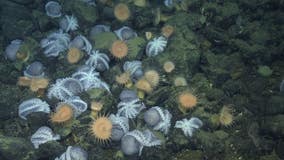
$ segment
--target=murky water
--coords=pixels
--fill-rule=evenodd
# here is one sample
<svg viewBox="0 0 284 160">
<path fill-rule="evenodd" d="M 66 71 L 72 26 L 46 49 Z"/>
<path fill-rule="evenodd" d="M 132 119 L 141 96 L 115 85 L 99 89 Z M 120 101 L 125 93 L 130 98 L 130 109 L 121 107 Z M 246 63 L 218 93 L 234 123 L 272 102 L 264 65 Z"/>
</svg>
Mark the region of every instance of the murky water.
<svg viewBox="0 0 284 160">
<path fill-rule="evenodd" d="M 42 0 L 1 0 L 0 5 L 1 16 L 0 57 L 0 120 L 0 160 L 7 160 L 126 160 L 143 159 L 197 160 L 277 160 L 284 159 L 283 147 L 284 125 L 284 50 L 283 46 L 284 28 L 284 1 L 246 0 L 229 1 L 213 0 L 161 0 L 157 1 L 143 0 L 64 0 L 53 1 Z"/>
</svg>

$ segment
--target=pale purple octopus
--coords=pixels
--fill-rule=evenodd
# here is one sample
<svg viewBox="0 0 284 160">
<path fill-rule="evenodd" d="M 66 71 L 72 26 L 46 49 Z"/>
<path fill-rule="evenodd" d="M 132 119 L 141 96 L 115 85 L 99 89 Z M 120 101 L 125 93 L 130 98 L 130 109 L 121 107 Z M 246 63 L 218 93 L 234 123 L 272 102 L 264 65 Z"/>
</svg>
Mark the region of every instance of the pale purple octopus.
<svg viewBox="0 0 284 160">
<path fill-rule="evenodd" d="M 167 134 L 171 125 L 171 120 L 172 116 L 168 110 L 160 108 L 158 105 L 147 110 L 144 114 L 144 120 L 149 126 L 153 127 L 154 130 L 158 130 L 164 132 L 162 133 Z"/>
<path fill-rule="evenodd" d="M 88 156 L 87 152 L 80 147 L 76 146 L 68 146 L 67 150 L 58 158 L 55 158 L 55 160 L 88 160 Z"/>
<path fill-rule="evenodd" d="M 115 141 L 120 141 L 121 139 L 125 134 L 125 133 L 129 132 L 129 123 L 128 118 L 122 116 L 111 114 L 109 117 L 110 121 L 111 119 L 112 124 L 112 128 L 111 139 Z"/>
<path fill-rule="evenodd" d="M 131 77 L 133 80 L 137 80 L 141 78 L 144 74 L 142 68 L 142 62 L 137 60 L 133 60 L 135 61 L 126 61 L 123 66 L 123 70 L 126 72 L 129 72 L 131 76 Z"/>
<path fill-rule="evenodd" d="M 31 78 L 41 78 L 45 76 L 44 67 L 42 63 L 38 61 L 36 61 L 27 66 L 25 71 L 24 72 L 24 76 Z"/>
<path fill-rule="evenodd" d="M 53 133 L 53 132 L 50 128 L 46 126 L 43 126 L 39 128 L 31 137 L 31 139 L 30 139 L 36 149 L 40 148 L 39 147 L 39 145 L 43 144 L 49 141 L 61 140 L 60 139 L 60 135 Z"/>
<path fill-rule="evenodd" d="M 43 112 L 48 114 L 50 113 L 50 109 L 49 104 L 42 100 L 38 98 L 33 98 L 26 100 L 22 102 L 19 106 L 18 113 L 19 117 L 25 120 L 27 120 L 27 116 L 32 113 L 35 112 Z"/>
<path fill-rule="evenodd" d="M 117 36 L 120 40 L 126 41 L 131 39 L 137 37 L 137 33 L 133 31 L 134 30 L 129 27 L 125 26 L 123 26 L 123 27 L 119 29 L 114 31 Z"/>
<path fill-rule="evenodd" d="M 83 87 L 81 84 L 77 79 L 73 78 L 65 78 L 61 79 L 57 79 L 55 84 L 52 84 L 48 91 L 47 95 L 50 99 L 53 97 L 61 100 L 65 100 L 69 99 L 69 98 L 77 95 L 83 91 Z"/>
<path fill-rule="evenodd" d="M 109 32 L 110 30 L 110 26 L 103 25 L 99 24 L 100 25 L 95 25 L 95 26 L 91 28 L 90 35 L 90 37 L 94 37 L 101 33 L 105 32 Z"/>
<path fill-rule="evenodd" d="M 121 141 L 121 148 L 122 152 L 126 155 L 133 155 L 138 153 L 140 157 L 141 153 L 142 155 L 142 151 L 143 147 L 151 147 L 161 145 L 161 141 L 150 131 L 148 129 L 142 132 L 138 130 L 134 130 L 125 134 L 122 138 Z"/>
<path fill-rule="evenodd" d="M 69 47 L 70 48 L 74 47 L 78 49 L 83 50 L 87 53 L 90 53 L 92 49 L 92 46 L 88 39 L 84 36 L 83 35 L 79 35 L 77 36 L 70 42 Z"/>
<path fill-rule="evenodd" d="M 61 103 L 65 103 L 70 105 L 72 108 L 74 113 L 74 117 L 77 117 L 78 116 L 87 110 L 87 103 L 84 101 L 78 96 L 75 96 L 71 97 L 67 99 L 62 102 L 58 102 L 60 103 L 56 106 L 60 106 Z"/>
<path fill-rule="evenodd" d="M 44 50 L 43 52 L 46 57 L 56 57 L 62 52 L 68 49 L 68 46 L 70 41 L 70 37 L 67 33 L 63 33 L 62 29 L 61 31 L 60 29 L 59 31 L 51 33 L 51 34 L 47 36 L 47 38 L 41 40 L 40 44 L 41 46 Z"/>
<path fill-rule="evenodd" d="M 5 52 L 5 54 L 4 52 L 6 58 L 11 61 L 15 61 L 17 58 L 17 53 L 23 42 L 22 40 L 17 39 L 12 41 L 11 41 L 9 45 L 6 47 Z"/>
</svg>

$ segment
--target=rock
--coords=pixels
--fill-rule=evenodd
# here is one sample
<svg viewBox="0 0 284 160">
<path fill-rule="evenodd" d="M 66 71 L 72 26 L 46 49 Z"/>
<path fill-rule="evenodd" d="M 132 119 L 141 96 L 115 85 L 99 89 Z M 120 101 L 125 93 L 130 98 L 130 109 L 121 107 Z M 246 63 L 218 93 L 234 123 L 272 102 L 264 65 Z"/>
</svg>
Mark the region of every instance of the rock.
<svg viewBox="0 0 284 160">
<path fill-rule="evenodd" d="M 97 36 L 91 37 L 90 38 L 91 42 L 92 40 L 93 47 L 94 45 L 96 49 L 110 49 L 111 46 L 114 41 L 118 39 L 117 38 L 115 34 L 111 32 L 102 32 L 102 33 L 95 35 Z"/>
<path fill-rule="evenodd" d="M 138 54 L 143 51 L 144 51 L 144 47 L 146 43 L 144 39 L 140 37 L 136 37 L 132 39 L 127 42 L 129 48 L 129 52 L 127 56 L 130 59 L 128 60 L 133 60 L 137 59 Z"/>
</svg>

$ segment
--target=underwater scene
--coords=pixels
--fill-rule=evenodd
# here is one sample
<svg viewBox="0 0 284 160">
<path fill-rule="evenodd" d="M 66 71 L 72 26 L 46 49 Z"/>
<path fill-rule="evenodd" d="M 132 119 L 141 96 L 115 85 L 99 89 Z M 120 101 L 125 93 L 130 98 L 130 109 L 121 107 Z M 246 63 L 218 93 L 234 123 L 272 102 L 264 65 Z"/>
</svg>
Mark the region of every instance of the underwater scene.
<svg viewBox="0 0 284 160">
<path fill-rule="evenodd" d="M 0 160 L 284 160 L 284 0 L 0 0 L 0 54 Z"/>
</svg>

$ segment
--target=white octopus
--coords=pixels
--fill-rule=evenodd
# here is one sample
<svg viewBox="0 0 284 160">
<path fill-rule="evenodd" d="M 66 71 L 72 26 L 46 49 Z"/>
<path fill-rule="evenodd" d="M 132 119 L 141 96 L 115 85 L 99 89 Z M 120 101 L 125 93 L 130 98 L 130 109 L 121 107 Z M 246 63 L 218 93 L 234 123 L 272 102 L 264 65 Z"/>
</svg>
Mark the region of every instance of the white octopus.
<svg viewBox="0 0 284 160">
<path fill-rule="evenodd" d="M 19 112 L 18 110 L 19 117 L 20 117 L 25 120 L 28 119 L 25 117 L 31 113 L 35 112 L 39 112 L 50 113 L 50 109 L 49 104 L 48 104 L 44 101 L 40 100 L 42 99 L 34 98 L 32 98 L 22 102 L 19 106 Z"/>
<path fill-rule="evenodd" d="M 189 120 L 185 118 L 180 121 L 176 121 L 175 128 L 181 128 L 183 132 L 186 135 L 184 136 L 191 137 L 193 134 L 193 132 L 201 127 L 202 127 L 203 123 L 199 118 L 193 117 Z"/>
<path fill-rule="evenodd" d="M 121 116 L 128 117 L 126 118 L 131 118 L 131 119 L 136 117 L 139 113 L 142 110 L 146 108 L 143 102 L 141 102 L 138 98 L 133 100 L 132 100 L 125 102 L 127 101 L 121 101 L 117 106 L 118 109 L 119 107 L 117 114 Z"/>
<path fill-rule="evenodd" d="M 102 81 L 99 77 L 99 72 L 97 72 L 96 73 L 95 68 L 88 66 L 84 66 L 76 72 L 72 74 L 72 77 L 80 81 L 85 91 L 86 91 L 93 88 L 102 88 L 110 92 L 110 91 L 109 87 L 107 83 Z"/>
<path fill-rule="evenodd" d="M 62 29 L 66 32 L 77 30 L 79 26 L 78 23 L 77 18 L 72 15 L 72 16 L 65 15 L 65 16 L 60 22 L 61 29 Z"/>
<path fill-rule="evenodd" d="M 88 159 L 88 155 L 87 152 L 80 147 L 74 146 L 68 146 L 67 150 L 65 150 L 67 151 L 63 153 L 58 159 L 58 157 L 54 160 L 86 160 Z"/>
<path fill-rule="evenodd" d="M 132 76 L 136 71 L 141 70 L 142 70 L 142 62 L 140 61 L 135 60 L 133 61 L 126 61 L 123 66 L 123 70 L 126 72 L 127 70 Z"/>
<path fill-rule="evenodd" d="M 106 67 L 104 68 L 109 69 L 109 64 L 108 64 L 110 60 L 108 56 L 106 54 L 98 52 L 100 51 L 98 50 L 93 50 L 89 53 L 88 53 L 90 57 L 89 58 L 85 63 L 87 65 L 91 66 L 95 68 L 97 67 L 99 63 L 101 63 Z"/>
<path fill-rule="evenodd" d="M 68 49 L 68 46 L 70 41 L 70 37 L 67 33 L 63 33 L 62 29 L 57 32 L 51 33 L 51 34 L 47 36 L 47 38 L 41 40 L 40 44 L 42 49 L 44 49 L 44 52 L 43 52 L 46 57 L 56 57 L 62 52 Z"/>
<path fill-rule="evenodd" d="M 49 141 L 59 140 L 60 139 L 60 135 L 56 134 L 54 134 L 52 130 L 48 127 L 47 126 L 43 126 L 39 128 L 31 137 L 31 139 L 30 139 L 36 149 L 40 148 L 39 147 L 39 145 L 43 144 Z"/>
<path fill-rule="evenodd" d="M 167 134 L 171 125 L 171 120 L 172 116 L 169 111 L 165 109 L 166 110 L 162 110 L 160 107 L 156 106 L 155 107 L 151 107 L 156 110 L 160 116 L 160 120 L 161 119 L 158 124 L 157 124 L 152 128 L 155 130 L 159 130 L 165 133 L 166 134 Z"/>
<path fill-rule="evenodd" d="M 154 38 L 152 41 L 148 42 L 148 43 L 146 47 L 146 54 L 148 57 L 152 57 L 157 55 L 164 51 L 165 48 L 167 44 L 167 39 L 165 37 L 161 36 L 157 38 Z"/>
<path fill-rule="evenodd" d="M 142 132 L 138 130 L 134 130 L 125 134 L 125 136 L 131 136 L 135 138 L 139 143 L 140 144 L 139 149 L 139 156 L 141 155 L 142 151 L 142 150 L 144 146 L 149 147 L 160 145 L 161 145 L 161 141 L 156 137 L 155 136 L 151 131 L 147 129 L 148 130 L 146 130 Z"/>
<path fill-rule="evenodd" d="M 113 126 L 117 126 L 121 128 L 125 134 L 126 133 L 129 131 L 129 123 L 128 118 L 117 115 L 111 114 L 109 117 L 109 118 L 111 121 L 113 125 Z"/>
<path fill-rule="evenodd" d="M 83 88 L 83 87 L 80 82 L 76 79 L 72 78 L 64 78 L 62 79 L 57 79 L 55 84 L 52 84 L 48 91 L 47 95 L 50 100 L 53 96 L 54 97 L 61 100 L 65 100 L 76 95 L 81 92 L 82 92 Z"/>
</svg>

